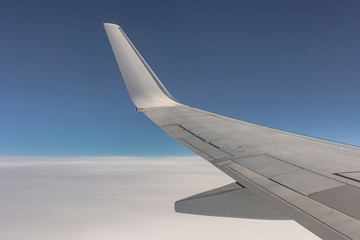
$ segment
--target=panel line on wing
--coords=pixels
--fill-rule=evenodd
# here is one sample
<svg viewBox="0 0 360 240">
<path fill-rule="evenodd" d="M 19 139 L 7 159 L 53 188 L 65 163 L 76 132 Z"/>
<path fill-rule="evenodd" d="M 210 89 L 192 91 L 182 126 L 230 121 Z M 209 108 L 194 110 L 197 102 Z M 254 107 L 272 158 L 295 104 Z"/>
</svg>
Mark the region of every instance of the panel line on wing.
<svg viewBox="0 0 360 240">
<path fill-rule="evenodd" d="M 213 160 L 228 159 L 233 157 L 232 155 L 225 151 L 221 149 L 217 146 L 213 144 L 208 142 L 204 139 L 198 136 L 184 127 L 180 125 L 176 124 L 168 124 L 170 125 L 161 126 L 162 130 L 163 129 L 178 140 L 185 145 L 186 144 L 206 155 L 204 158 L 210 161 Z"/>
<path fill-rule="evenodd" d="M 350 172 L 345 172 L 333 173 L 333 175 L 339 176 L 346 179 L 354 181 L 360 183 L 360 171 L 352 171 Z"/>
</svg>

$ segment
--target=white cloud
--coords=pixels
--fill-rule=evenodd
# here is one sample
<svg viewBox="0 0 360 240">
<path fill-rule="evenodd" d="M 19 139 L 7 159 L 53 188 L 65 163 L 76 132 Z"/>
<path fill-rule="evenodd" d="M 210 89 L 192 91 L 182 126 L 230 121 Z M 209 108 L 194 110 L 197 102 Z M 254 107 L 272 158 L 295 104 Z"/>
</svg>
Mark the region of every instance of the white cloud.
<svg viewBox="0 0 360 240">
<path fill-rule="evenodd" d="M 104 239 L 109 240 L 121 239 L 132 240 L 145 239 L 150 240 L 211 239 L 319 239 L 293 221 L 270 221 L 223 218 L 180 214 L 174 212 L 173 205 L 176 200 L 204 191 L 230 183 L 231 179 L 205 161 L 197 157 L 8 157 L 0 157 L 0 239 L 13 240 L 33 239 L 40 240 L 86 240 Z"/>
</svg>

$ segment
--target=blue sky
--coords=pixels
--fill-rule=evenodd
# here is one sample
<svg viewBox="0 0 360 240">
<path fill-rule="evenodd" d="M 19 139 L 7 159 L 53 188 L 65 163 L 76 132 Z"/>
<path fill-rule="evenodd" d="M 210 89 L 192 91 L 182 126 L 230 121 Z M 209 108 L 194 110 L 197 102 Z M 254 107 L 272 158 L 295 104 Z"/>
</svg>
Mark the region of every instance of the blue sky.
<svg viewBox="0 0 360 240">
<path fill-rule="evenodd" d="M 360 114 L 358 106 L 360 102 L 360 16 L 358 12 L 360 1 L 125 1 L 5 1 L 0 6 L 0 155 L 47 156 L 164 155 L 188 155 L 193 154 L 171 138 L 143 115 L 134 111 L 134 106 L 128 96 L 103 27 L 102 22 L 112 22 L 120 25 L 172 95 L 186 104 L 229 116 L 281 129 L 356 145 L 360 145 Z"/>
</svg>

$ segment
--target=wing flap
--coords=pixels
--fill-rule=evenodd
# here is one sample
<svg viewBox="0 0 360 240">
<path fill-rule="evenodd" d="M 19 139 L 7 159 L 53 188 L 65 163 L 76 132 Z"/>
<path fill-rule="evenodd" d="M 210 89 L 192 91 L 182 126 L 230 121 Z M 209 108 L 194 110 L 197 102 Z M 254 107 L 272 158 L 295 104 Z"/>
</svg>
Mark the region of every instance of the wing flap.
<svg viewBox="0 0 360 240">
<path fill-rule="evenodd" d="M 223 171 L 257 195 L 279 210 L 290 218 L 296 221 L 303 226 L 313 232 L 318 236 L 324 239 L 359 239 L 360 222 L 355 219 L 345 214 L 309 198 L 286 187 L 278 184 L 234 162 L 231 161 L 225 165 L 218 167 Z"/>
<path fill-rule="evenodd" d="M 175 212 L 203 215 L 239 218 L 259 219 L 278 220 L 286 220 L 290 219 L 279 212 L 279 211 L 250 191 L 237 183 L 233 183 L 225 186 L 201 193 L 178 201 L 175 204 Z"/>
</svg>

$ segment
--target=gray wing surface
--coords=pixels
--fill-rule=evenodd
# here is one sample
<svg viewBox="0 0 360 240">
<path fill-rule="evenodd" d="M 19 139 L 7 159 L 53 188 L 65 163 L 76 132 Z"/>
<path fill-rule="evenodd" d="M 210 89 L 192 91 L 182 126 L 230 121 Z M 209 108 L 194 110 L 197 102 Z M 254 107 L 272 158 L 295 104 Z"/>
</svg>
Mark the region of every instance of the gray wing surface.
<svg viewBox="0 0 360 240">
<path fill-rule="evenodd" d="M 142 112 L 156 124 L 174 138 L 235 180 L 235 183 L 178 201 L 174 208 L 179 212 L 217 216 L 265 219 L 292 219 L 323 239 L 360 239 L 360 148 L 274 129 L 208 112 L 179 103 L 167 91 L 118 25 L 105 23 L 105 28 L 128 91 L 138 111 Z"/>
</svg>

